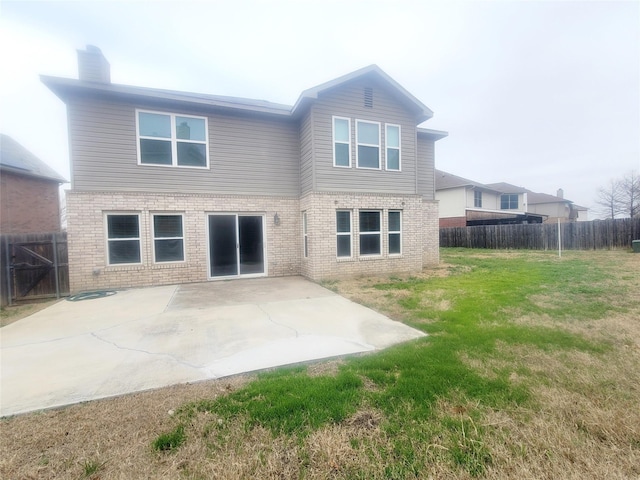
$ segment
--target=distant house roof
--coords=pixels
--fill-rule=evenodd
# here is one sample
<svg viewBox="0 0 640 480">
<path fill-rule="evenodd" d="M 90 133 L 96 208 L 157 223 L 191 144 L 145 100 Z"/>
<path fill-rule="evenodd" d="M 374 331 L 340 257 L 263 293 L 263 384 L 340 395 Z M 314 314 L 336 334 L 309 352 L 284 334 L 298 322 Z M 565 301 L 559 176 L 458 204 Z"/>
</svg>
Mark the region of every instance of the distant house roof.
<svg viewBox="0 0 640 480">
<path fill-rule="evenodd" d="M 522 187 L 520 187 L 504 182 L 497 182 L 499 183 L 487 184 L 486 186 L 502 193 L 508 194 L 525 193 L 530 193 L 530 191 Z"/>
<path fill-rule="evenodd" d="M 488 191 L 494 190 L 487 185 L 477 182 L 439 170 L 435 170 L 436 182 L 436 190 L 443 190 L 452 188 L 467 187 L 472 187 Z M 495 191 L 499 193 L 496 189 Z"/>
<path fill-rule="evenodd" d="M 35 177 L 60 183 L 66 183 L 68 181 L 61 176 L 37 157 L 12 138 L 4 134 L 0 134 L 0 169 L 5 171 L 32 177 Z"/>
<path fill-rule="evenodd" d="M 534 192 L 527 190 L 528 195 L 527 196 L 529 204 L 534 204 L 557 203 L 561 202 L 568 203 L 574 203 L 564 198 L 548 194 Z"/>
</svg>

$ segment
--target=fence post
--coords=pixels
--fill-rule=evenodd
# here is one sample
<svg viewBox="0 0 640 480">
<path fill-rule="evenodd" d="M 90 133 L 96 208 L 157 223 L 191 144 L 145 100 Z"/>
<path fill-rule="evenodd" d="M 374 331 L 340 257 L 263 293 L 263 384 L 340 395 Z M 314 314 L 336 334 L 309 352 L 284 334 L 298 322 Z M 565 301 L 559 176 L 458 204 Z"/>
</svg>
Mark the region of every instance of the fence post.
<svg viewBox="0 0 640 480">
<path fill-rule="evenodd" d="M 54 269 L 55 279 L 56 299 L 60 299 L 59 276 L 58 254 L 57 233 L 53 233 L 53 255 Z"/>
<path fill-rule="evenodd" d="M 7 283 L 8 305 L 11 306 L 12 304 L 12 286 L 11 288 L 12 279 L 10 261 L 10 252 L 9 254 L 10 245 L 9 236 L 5 240 L 5 264 L 7 279 Z"/>
</svg>

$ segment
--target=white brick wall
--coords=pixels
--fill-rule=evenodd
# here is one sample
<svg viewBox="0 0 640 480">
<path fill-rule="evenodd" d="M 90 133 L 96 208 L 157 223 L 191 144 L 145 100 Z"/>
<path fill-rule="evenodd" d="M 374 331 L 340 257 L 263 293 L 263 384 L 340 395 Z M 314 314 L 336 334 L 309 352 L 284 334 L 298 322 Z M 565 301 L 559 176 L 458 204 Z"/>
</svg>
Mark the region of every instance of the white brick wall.
<svg viewBox="0 0 640 480">
<path fill-rule="evenodd" d="M 438 204 L 415 195 L 322 193 L 311 193 L 301 198 L 281 197 L 249 197 L 226 195 L 76 192 L 71 190 L 67 195 L 67 208 L 70 284 L 71 292 L 108 288 L 122 288 L 207 281 L 208 274 L 207 214 L 219 212 L 256 214 L 265 216 L 265 252 L 267 275 L 276 276 L 301 274 L 315 280 L 353 276 L 421 271 L 423 267 L 438 264 Z M 142 264 L 126 266 L 107 266 L 106 253 L 105 212 L 134 212 L 140 214 Z M 151 213 L 174 212 L 184 214 L 185 262 L 160 264 L 153 263 Z M 382 256 L 364 257 L 359 254 L 358 229 L 358 213 L 360 209 L 382 210 Z M 352 257 L 348 259 L 336 258 L 336 213 L 338 209 L 352 210 Z M 388 210 L 402 210 L 402 255 L 388 255 Z M 303 258 L 302 211 L 307 211 L 309 258 Z M 277 211 L 280 221 L 279 225 L 275 225 L 274 216 Z"/>
</svg>

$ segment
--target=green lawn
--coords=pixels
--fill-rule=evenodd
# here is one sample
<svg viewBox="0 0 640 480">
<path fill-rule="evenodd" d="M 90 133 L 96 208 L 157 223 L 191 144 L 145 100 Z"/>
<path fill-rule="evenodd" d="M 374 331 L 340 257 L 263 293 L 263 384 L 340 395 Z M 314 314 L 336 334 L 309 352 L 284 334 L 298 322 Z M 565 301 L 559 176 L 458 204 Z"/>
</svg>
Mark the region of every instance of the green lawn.
<svg viewBox="0 0 640 480">
<path fill-rule="evenodd" d="M 523 354 L 564 362 L 564 368 L 576 368 L 575 358 L 585 358 L 598 365 L 617 349 L 616 339 L 590 333 L 603 318 L 640 311 L 637 297 L 629 296 L 633 274 L 627 270 L 627 282 L 619 280 L 615 264 L 625 252 L 607 262 L 594 262 L 589 255 L 568 253 L 561 259 L 552 253 L 471 251 L 454 249 L 441 253 L 446 275 L 360 281 L 358 298 L 369 298 L 381 310 L 400 311 L 406 323 L 427 333 L 426 337 L 373 354 L 347 359 L 328 375 L 309 375 L 306 367 L 283 369 L 262 375 L 246 387 L 228 395 L 189 403 L 180 408 L 175 417 L 176 429 L 186 428 L 185 444 L 202 441 L 212 456 L 229 450 L 229 445 L 254 431 L 269 431 L 272 437 L 297 448 L 297 477 L 315 479 L 317 466 L 310 459 L 309 438 L 344 426 L 352 459 L 328 471 L 335 478 L 424 478 L 437 472 L 448 475 L 473 477 L 496 474 L 506 461 L 503 450 L 510 430 L 494 427 L 488 419 L 497 412 L 515 412 L 519 422 L 545 409 L 539 394 L 540 388 L 561 387 L 538 362 L 523 361 Z M 632 429 L 619 448 L 630 449 L 637 457 L 640 431 Z M 376 434 L 351 427 L 363 417 Z M 622 405 L 628 405 L 633 392 L 620 391 Z M 511 453 L 526 458 L 526 444 Z M 341 282 L 330 283 L 340 293 Z M 179 455 L 181 447 L 177 447 L 169 455 Z"/>
</svg>

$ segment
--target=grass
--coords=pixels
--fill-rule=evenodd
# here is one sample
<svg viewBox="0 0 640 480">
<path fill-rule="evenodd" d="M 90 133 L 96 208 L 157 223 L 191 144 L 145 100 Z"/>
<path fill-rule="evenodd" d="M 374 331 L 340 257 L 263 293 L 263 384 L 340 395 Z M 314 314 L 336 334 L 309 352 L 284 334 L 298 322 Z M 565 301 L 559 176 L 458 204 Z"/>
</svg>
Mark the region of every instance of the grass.
<svg viewBox="0 0 640 480">
<path fill-rule="evenodd" d="M 496 252 L 465 250 L 443 250 L 441 267 L 412 277 L 374 278 L 324 282 L 328 287 L 426 332 L 429 336 L 372 354 L 299 367 L 282 369 L 252 377 L 187 387 L 169 403 L 173 389 L 145 394 L 89 404 L 86 409 L 108 408 L 113 425 L 130 423 L 141 426 L 144 434 L 137 433 L 135 453 L 117 446 L 101 454 L 112 459 L 99 472 L 106 477 L 146 478 L 170 474 L 182 478 L 342 478 L 346 479 L 419 478 L 632 478 L 640 476 L 640 297 L 639 258 L 625 252 L 566 252 L 562 259 L 545 252 Z M 0 474 L 51 471 L 55 477 L 73 478 L 68 459 L 79 452 L 58 452 L 42 447 L 32 450 L 33 462 L 0 461 Z M 43 414 L 55 431 L 84 407 L 73 407 Z M 29 424 L 36 414 L 0 422 L 3 435 Z M 130 469 L 116 470 L 126 458 Z M 112 418 L 115 412 L 126 412 L 127 418 Z M 149 457 L 149 445 L 159 453 Z M 147 405 L 164 405 L 155 411 Z"/>
</svg>

